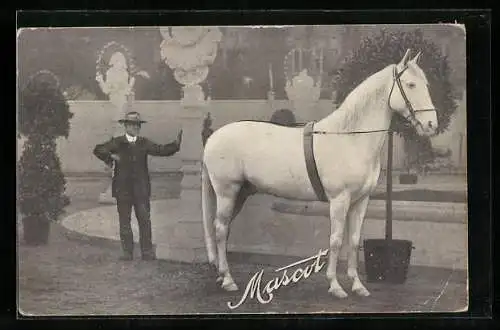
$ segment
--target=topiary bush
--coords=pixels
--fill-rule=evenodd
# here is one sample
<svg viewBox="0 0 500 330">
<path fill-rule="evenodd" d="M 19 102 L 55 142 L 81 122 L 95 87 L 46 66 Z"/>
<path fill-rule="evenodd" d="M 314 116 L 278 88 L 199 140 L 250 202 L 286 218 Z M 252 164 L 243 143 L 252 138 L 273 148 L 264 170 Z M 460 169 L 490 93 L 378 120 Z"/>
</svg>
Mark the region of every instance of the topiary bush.
<svg viewBox="0 0 500 330">
<path fill-rule="evenodd" d="M 281 109 L 274 111 L 271 117 L 270 122 L 279 124 L 287 126 L 292 126 L 296 124 L 296 119 L 294 114 L 291 110 L 287 109 Z"/>
<path fill-rule="evenodd" d="M 69 120 L 74 116 L 69 110 L 69 106 L 62 93 L 57 78 L 51 72 L 41 71 L 29 79 L 25 88 L 21 91 L 19 109 L 19 131 L 26 139 L 18 166 L 18 199 L 20 211 L 23 218 L 24 236 L 25 242 L 30 245 L 47 244 L 49 234 L 50 222 L 58 219 L 69 202 L 69 198 L 64 194 L 66 183 L 57 154 L 56 141 L 58 137 L 68 137 L 70 126 Z"/>
<path fill-rule="evenodd" d="M 334 76 L 333 85 L 340 105 L 350 92 L 367 78 L 390 64 L 397 64 L 404 55 L 407 49 L 411 49 L 414 57 L 418 51 L 422 52 L 419 61 L 419 65 L 425 73 L 429 83 L 429 92 L 437 111 L 439 127 L 438 134 L 443 132 L 448 128 L 452 114 L 456 111 L 457 106 L 453 98 L 453 89 L 450 79 L 450 70 L 447 58 L 433 42 L 425 39 L 421 30 L 417 29 L 410 31 L 400 31 L 393 29 L 381 29 L 380 33 L 362 40 L 360 46 L 347 57 Z M 391 126 L 395 133 L 402 135 L 407 141 L 414 142 L 424 148 L 432 144 L 417 142 L 414 128 L 408 125 L 402 117 L 394 115 Z M 418 150 L 423 154 L 430 154 L 431 150 Z"/>
</svg>

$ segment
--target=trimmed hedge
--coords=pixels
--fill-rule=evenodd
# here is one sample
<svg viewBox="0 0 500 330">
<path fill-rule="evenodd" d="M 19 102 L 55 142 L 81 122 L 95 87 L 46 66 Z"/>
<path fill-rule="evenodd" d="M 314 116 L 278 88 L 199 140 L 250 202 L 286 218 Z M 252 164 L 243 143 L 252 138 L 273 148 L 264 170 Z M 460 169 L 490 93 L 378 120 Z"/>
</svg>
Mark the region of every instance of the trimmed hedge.
<svg viewBox="0 0 500 330">
<path fill-rule="evenodd" d="M 22 156 L 18 165 L 19 185 L 18 197 L 20 210 L 25 218 L 32 216 L 48 220 L 56 220 L 63 211 L 64 207 L 69 204 L 69 198 L 64 194 L 66 182 L 61 167 L 60 161 L 57 155 L 56 138 L 62 136 L 68 138 L 70 126 L 69 120 L 74 116 L 69 110 L 69 106 L 61 91 L 56 77 L 49 72 L 41 72 L 31 78 L 21 93 L 19 112 L 19 132 L 28 138 L 24 144 Z"/>
</svg>

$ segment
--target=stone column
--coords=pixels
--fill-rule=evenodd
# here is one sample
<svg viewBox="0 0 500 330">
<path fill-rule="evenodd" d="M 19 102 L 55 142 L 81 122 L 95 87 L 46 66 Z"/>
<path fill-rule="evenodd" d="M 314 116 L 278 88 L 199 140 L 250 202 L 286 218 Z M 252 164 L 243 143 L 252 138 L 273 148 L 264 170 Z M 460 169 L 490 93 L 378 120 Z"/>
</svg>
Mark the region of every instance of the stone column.
<svg viewBox="0 0 500 330">
<path fill-rule="evenodd" d="M 183 178 L 181 184 L 181 194 L 180 199 L 177 203 L 176 215 L 176 222 L 168 236 L 168 240 L 156 239 L 157 245 L 156 250 L 158 258 L 190 262 L 200 262 L 208 260 L 205 246 L 202 220 L 201 199 L 201 193 L 202 125 L 208 102 L 200 85 L 207 77 L 210 65 L 214 62 L 218 45 L 223 36 L 217 27 L 173 27 L 169 28 L 159 28 L 164 40 L 160 45 L 162 58 L 170 68 L 174 69 L 174 77 L 183 87 L 183 95 L 180 101 L 181 111 L 179 117 L 182 121 L 183 137 L 180 153 L 182 164 Z"/>
<path fill-rule="evenodd" d="M 181 189 L 180 200 L 177 200 L 178 206 L 175 211 L 176 223 L 168 232 L 168 238 L 164 239 L 156 239 L 156 252 L 158 258 L 188 262 L 204 262 L 208 260 L 205 245 L 202 219 L 201 196 L 201 171 L 202 149 L 203 151 L 201 136 L 202 124 L 207 108 L 199 107 L 183 108 L 180 117 L 182 121 L 183 137 L 180 153 L 182 161 L 182 166 L 183 178 L 181 182 Z"/>
</svg>

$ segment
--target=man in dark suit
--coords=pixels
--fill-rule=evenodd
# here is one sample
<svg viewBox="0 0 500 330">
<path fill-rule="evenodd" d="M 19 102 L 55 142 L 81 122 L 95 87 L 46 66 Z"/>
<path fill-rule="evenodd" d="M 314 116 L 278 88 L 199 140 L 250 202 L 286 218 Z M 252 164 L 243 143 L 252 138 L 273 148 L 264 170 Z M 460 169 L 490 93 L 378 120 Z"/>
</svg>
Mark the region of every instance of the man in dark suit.
<svg viewBox="0 0 500 330">
<path fill-rule="evenodd" d="M 182 129 L 178 134 L 176 141 L 166 144 L 157 144 L 146 138 L 139 136 L 141 125 L 147 121 L 142 120 L 138 112 L 133 111 L 126 114 L 124 119 L 119 120 L 125 127 L 125 135 L 113 138 L 109 141 L 96 146 L 93 151 L 94 155 L 111 167 L 114 165 L 112 184 L 112 196 L 116 198 L 120 229 L 120 237 L 124 254 L 120 260 L 133 260 L 133 234 L 131 226 L 131 211 L 133 206 L 138 221 L 140 237 L 140 247 L 143 260 L 155 260 L 156 256 L 153 250 L 150 214 L 150 205 L 151 187 L 147 161 L 147 156 L 169 156 L 179 152 L 182 138 Z"/>
</svg>

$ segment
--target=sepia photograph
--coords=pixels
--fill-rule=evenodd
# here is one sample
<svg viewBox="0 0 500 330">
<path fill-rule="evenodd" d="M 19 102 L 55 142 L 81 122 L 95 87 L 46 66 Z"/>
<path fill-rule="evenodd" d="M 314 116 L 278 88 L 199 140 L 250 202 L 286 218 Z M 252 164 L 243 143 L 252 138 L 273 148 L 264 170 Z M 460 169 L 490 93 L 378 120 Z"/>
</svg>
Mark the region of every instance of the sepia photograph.
<svg viewBox="0 0 500 330">
<path fill-rule="evenodd" d="M 17 309 L 21 316 L 94 316 L 135 315 L 441 313 L 469 310 L 466 75 L 466 27 L 460 24 L 434 24 L 187 26 L 46 27 L 17 29 Z"/>
</svg>

